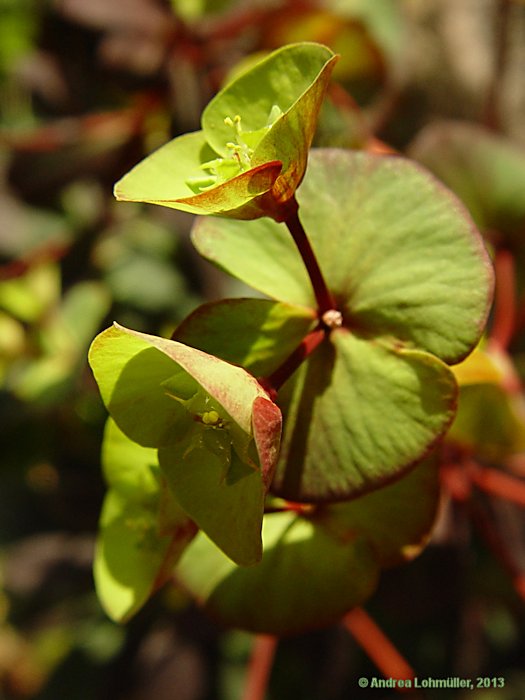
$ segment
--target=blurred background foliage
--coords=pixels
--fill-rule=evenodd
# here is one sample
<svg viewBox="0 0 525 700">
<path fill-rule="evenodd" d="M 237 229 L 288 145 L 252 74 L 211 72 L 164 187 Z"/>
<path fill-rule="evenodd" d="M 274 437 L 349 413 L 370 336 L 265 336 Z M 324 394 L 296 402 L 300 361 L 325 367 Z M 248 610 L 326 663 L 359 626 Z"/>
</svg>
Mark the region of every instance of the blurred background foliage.
<svg viewBox="0 0 525 700">
<path fill-rule="evenodd" d="M 167 335 L 199 302 L 247 292 L 200 260 L 188 241 L 192 217 L 157 207 L 114 204 L 111 185 L 144 155 L 177 134 L 199 128 L 200 111 L 230 73 L 260 53 L 292 41 L 313 40 L 328 44 L 342 55 L 317 134 L 317 144 L 407 152 L 431 168 L 465 200 L 495 255 L 498 282 L 492 338 L 462 376 L 461 417 L 443 451 L 444 508 L 432 543 L 412 565 L 386 573 L 368 609 L 421 676 L 503 676 L 507 687 L 470 693 L 469 697 L 517 699 L 525 696 L 525 529 L 519 488 L 487 489 L 485 468 L 521 479 L 525 476 L 522 379 L 525 368 L 524 256 L 525 246 L 525 5 L 518 0 L 102 0 L 0 0 L 0 427 L 2 442 L 0 482 L 0 699 L 223 700 L 240 697 L 252 640 L 248 634 L 216 628 L 178 589 L 166 588 L 125 628 L 113 624 L 102 614 L 93 591 L 90 563 L 103 491 L 99 452 L 105 413 L 86 363 L 87 348 L 94 335 L 114 319 L 140 330 Z M 380 674 L 342 626 L 280 641 L 268 697 L 336 700 L 354 696 L 357 677 Z M 438 698 L 459 697 L 458 691 L 439 690 Z"/>
</svg>

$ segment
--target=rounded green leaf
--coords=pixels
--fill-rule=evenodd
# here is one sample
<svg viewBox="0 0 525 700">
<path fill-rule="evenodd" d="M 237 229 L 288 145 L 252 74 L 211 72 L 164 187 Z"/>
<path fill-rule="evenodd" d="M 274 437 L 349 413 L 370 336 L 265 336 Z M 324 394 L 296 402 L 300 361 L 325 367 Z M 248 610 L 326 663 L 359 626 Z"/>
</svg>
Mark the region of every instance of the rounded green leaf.
<svg viewBox="0 0 525 700">
<path fill-rule="evenodd" d="M 471 351 L 482 333 L 490 306 L 493 279 L 491 263 L 479 234 L 466 210 L 452 193 L 443 187 L 424 169 L 405 158 L 328 150 L 312 156 L 312 177 L 305 181 L 300 194 L 301 218 L 319 259 L 320 265 L 345 317 L 345 325 L 357 333 L 376 337 L 391 336 L 411 346 L 431 352 L 447 362 L 456 362 Z M 313 204 L 319 191 L 332 193 Z"/>
<path fill-rule="evenodd" d="M 195 222 L 191 235 L 193 244 L 201 255 L 222 269 L 270 297 L 293 304 L 315 307 L 315 300 L 307 272 L 290 235 L 285 226 L 267 218 L 244 222 L 229 220 L 224 222 L 213 218 L 202 218 Z"/>
<path fill-rule="evenodd" d="M 447 436 L 447 441 L 458 444 L 464 449 L 475 452 L 477 456 L 490 462 L 500 463 L 513 454 L 519 454 L 525 452 L 525 409 L 522 396 L 510 393 L 501 385 L 490 383 L 479 383 L 460 387 L 458 413 Z"/>
<path fill-rule="evenodd" d="M 279 397 L 285 418 L 281 452 L 272 487 L 273 492 L 290 500 L 310 502 L 344 500 L 377 488 L 399 477 L 426 453 L 448 428 L 455 414 L 457 390 L 453 374 L 445 364 L 428 353 L 404 348 L 383 341 L 360 338 L 343 328 L 332 332 L 330 336 L 299 369 Z"/>
<path fill-rule="evenodd" d="M 228 299 L 202 305 L 181 323 L 174 334 L 174 339 L 210 353 L 226 361 L 243 366 L 256 376 L 268 375 L 280 365 L 300 343 L 316 322 L 316 315 L 310 308 L 264 299 Z M 236 340 L 232 344 L 232 336 Z"/>
<path fill-rule="evenodd" d="M 378 565 L 372 549 L 364 539 L 346 532 L 344 537 L 334 535 L 313 517 L 308 519 L 289 512 L 266 515 L 263 529 L 264 553 L 260 564 L 249 568 L 238 568 L 203 537 L 197 537 L 180 561 L 176 571 L 176 577 L 186 589 L 190 591 L 212 616 L 224 624 L 259 633 L 282 635 L 300 632 L 334 623 L 353 606 L 361 604 L 374 590 L 378 575 Z"/>
<path fill-rule="evenodd" d="M 347 503 L 324 506 L 307 515 L 299 515 L 288 512 L 266 514 L 263 529 L 264 553 L 261 563 L 249 569 L 236 568 L 202 536 L 198 536 L 180 559 L 176 569 L 176 577 L 220 623 L 259 633 L 282 635 L 296 633 L 333 623 L 351 608 L 364 602 L 374 590 L 380 567 L 389 567 L 414 558 L 427 542 L 434 523 L 440 495 L 437 460 L 429 459 L 417 465 L 415 469 L 396 482 Z"/>
<path fill-rule="evenodd" d="M 171 575 L 172 566 L 198 530 L 162 484 L 155 449 L 142 447 L 128 439 L 110 418 L 105 429 L 102 460 L 105 475 L 109 489 L 104 501 L 100 522 L 94 561 L 94 576 L 98 597 L 107 614 L 116 621 L 125 621 L 138 611 L 156 589 L 165 583 Z"/>
<path fill-rule="evenodd" d="M 252 565 L 260 560 L 262 553 L 261 530 L 266 489 L 259 471 L 241 461 L 233 449 L 228 457 L 212 452 L 203 445 L 191 445 L 189 439 L 184 441 L 159 449 L 159 462 L 170 486 L 178 501 L 207 535 L 228 556 L 239 565 Z"/>
<path fill-rule="evenodd" d="M 417 464 L 415 468 L 394 483 L 381 488 L 345 503 L 330 505 L 320 512 L 320 517 L 328 529 L 343 536 L 345 532 L 354 532 L 366 538 L 372 546 L 382 568 L 390 567 L 410 560 L 417 556 L 428 542 L 437 514 L 440 498 L 439 464 L 435 454 Z"/>
</svg>

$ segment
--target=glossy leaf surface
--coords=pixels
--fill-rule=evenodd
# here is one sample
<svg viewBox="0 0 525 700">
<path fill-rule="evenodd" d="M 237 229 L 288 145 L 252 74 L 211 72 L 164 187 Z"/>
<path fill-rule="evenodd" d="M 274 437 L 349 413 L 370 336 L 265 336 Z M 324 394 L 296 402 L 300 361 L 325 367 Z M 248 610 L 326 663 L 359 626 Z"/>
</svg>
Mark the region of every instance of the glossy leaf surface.
<svg viewBox="0 0 525 700">
<path fill-rule="evenodd" d="M 457 361 L 467 354 L 479 337 L 487 315 L 492 281 L 491 265 L 479 236 L 469 216 L 455 197 L 415 164 L 402 158 L 326 149 L 312 150 L 307 176 L 297 194 L 301 219 L 330 286 L 345 313 L 347 325 L 358 333 L 393 337 L 433 353 L 448 362 Z M 313 304 L 311 288 L 293 242 L 284 225 L 272 221 L 239 223 L 206 219 L 196 225 L 192 238 L 199 252 L 235 276 L 272 297 L 298 304 Z"/>
</svg>

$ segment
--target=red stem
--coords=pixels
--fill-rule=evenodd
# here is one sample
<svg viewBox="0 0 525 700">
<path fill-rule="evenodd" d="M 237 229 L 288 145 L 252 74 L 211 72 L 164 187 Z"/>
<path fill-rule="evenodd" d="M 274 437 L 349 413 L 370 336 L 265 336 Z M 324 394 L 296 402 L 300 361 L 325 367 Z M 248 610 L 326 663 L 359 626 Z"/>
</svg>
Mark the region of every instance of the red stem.
<svg viewBox="0 0 525 700">
<path fill-rule="evenodd" d="M 494 263 L 496 284 L 494 311 L 494 318 L 490 335 L 490 343 L 496 346 L 501 350 L 506 350 L 512 339 L 516 325 L 516 293 L 515 262 L 512 254 L 506 250 L 499 250 L 496 255 Z"/>
<path fill-rule="evenodd" d="M 298 209 L 297 206 L 284 222 L 288 228 L 290 232 L 302 258 L 310 278 L 317 303 L 320 318 L 326 312 L 336 308 L 335 302 L 327 286 L 320 268 L 317 259 L 298 216 Z"/>
<path fill-rule="evenodd" d="M 385 678 L 392 678 L 400 680 L 415 679 L 415 674 L 413 669 L 364 609 L 357 606 L 343 617 L 343 624 L 374 663 Z M 404 692 L 400 687 L 399 692 Z"/>
<path fill-rule="evenodd" d="M 267 377 L 258 380 L 262 387 L 274 398 L 281 387 L 300 365 L 318 346 L 323 340 L 327 332 L 326 328 L 321 323 L 304 338 L 299 345 L 291 354 L 272 374 Z"/>
<path fill-rule="evenodd" d="M 248 670 L 246 682 L 241 700 L 264 700 L 268 684 L 277 645 L 277 637 L 260 635 L 255 638 Z"/>
<path fill-rule="evenodd" d="M 525 481 L 517 478 L 495 469 L 477 466 L 470 474 L 471 481 L 479 488 L 486 492 L 519 505 L 525 508 Z"/>
</svg>

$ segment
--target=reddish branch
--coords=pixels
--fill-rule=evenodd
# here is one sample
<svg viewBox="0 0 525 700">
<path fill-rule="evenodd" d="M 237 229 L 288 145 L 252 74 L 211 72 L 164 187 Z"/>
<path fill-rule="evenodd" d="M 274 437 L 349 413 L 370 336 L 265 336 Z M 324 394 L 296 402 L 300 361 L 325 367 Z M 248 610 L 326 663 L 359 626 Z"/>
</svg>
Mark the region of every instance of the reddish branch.
<svg viewBox="0 0 525 700">
<path fill-rule="evenodd" d="M 343 624 L 385 677 L 406 680 L 415 678 L 414 670 L 363 608 L 355 608 L 344 616 Z M 404 692 L 402 688 L 398 692 Z"/>
<path fill-rule="evenodd" d="M 317 259 L 298 216 L 298 210 L 296 207 L 293 212 L 288 218 L 285 223 L 289 230 L 306 267 L 314 292 L 318 308 L 319 316 L 322 316 L 326 312 L 336 308 L 335 302 L 328 288 L 318 263 Z"/>
<path fill-rule="evenodd" d="M 241 700 L 264 700 L 272 667 L 278 641 L 277 637 L 260 635 L 256 637 L 254 643 L 243 694 Z"/>
<path fill-rule="evenodd" d="M 501 350 L 506 350 L 511 342 L 516 326 L 516 286 L 515 263 L 512 254 L 505 250 L 499 250 L 496 255 L 494 264 L 495 268 L 496 287 L 495 291 L 494 318 L 490 336 L 490 343 Z"/>
<path fill-rule="evenodd" d="M 499 470 L 477 466 L 471 473 L 471 478 L 474 484 L 479 488 L 488 493 L 515 503 L 525 508 L 525 481 L 504 473 Z"/>
<path fill-rule="evenodd" d="M 274 398 L 281 387 L 292 375 L 304 360 L 315 350 L 325 337 L 326 333 L 326 328 L 320 324 L 304 338 L 300 344 L 282 364 L 272 374 L 267 377 L 259 379 L 259 384 Z"/>
</svg>

